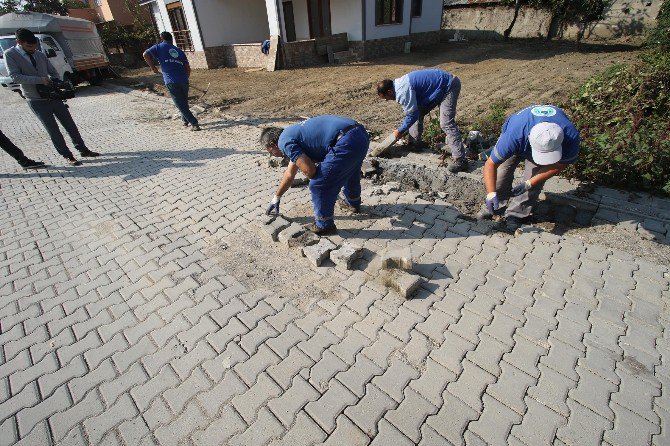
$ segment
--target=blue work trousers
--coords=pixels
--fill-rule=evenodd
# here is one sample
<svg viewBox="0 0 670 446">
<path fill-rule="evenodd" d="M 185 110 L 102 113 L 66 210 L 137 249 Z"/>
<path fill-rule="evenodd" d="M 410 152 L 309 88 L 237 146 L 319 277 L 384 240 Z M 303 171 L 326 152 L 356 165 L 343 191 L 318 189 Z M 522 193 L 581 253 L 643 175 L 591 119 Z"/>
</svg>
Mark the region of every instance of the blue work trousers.
<svg viewBox="0 0 670 446">
<path fill-rule="evenodd" d="M 361 202 L 361 187 L 360 180 L 362 163 L 368 151 L 369 141 L 367 133 L 362 126 L 357 126 L 342 136 L 328 152 L 324 160 L 319 165 L 315 176 L 309 184 L 315 215 L 315 223 L 320 228 L 326 228 L 334 225 L 334 209 L 337 198 L 341 189 L 344 189 L 344 198 L 353 206 L 359 206 Z"/>
<path fill-rule="evenodd" d="M 188 123 L 194 126 L 198 125 L 198 120 L 192 113 L 189 108 L 188 99 L 188 93 L 189 87 L 188 83 L 169 83 L 165 85 L 170 94 L 175 105 L 181 113 L 183 122 Z"/>
</svg>

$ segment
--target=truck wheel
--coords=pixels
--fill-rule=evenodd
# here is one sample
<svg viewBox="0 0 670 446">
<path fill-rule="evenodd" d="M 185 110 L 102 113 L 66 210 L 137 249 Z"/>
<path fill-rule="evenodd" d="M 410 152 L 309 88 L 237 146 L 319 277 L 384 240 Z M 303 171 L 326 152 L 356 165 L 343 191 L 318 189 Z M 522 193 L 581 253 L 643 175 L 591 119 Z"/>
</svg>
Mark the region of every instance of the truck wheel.
<svg viewBox="0 0 670 446">
<path fill-rule="evenodd" d="M 69 73 L 65 73 L 63 77 L 63 82 L 72 86 L 73 90 L 74 89 L 75 83 L 74 83 L 72 75 Z"/>
<path fill-rule="evenodd" d="M 89 81 L 90 85 L 95 86 L 99 86 L 102 84 L 103 80 L 101 73 L 99 70 L 95 69 L 94 71 L 93 69 L 93 75 L 90 77 Z"/>
</svg>

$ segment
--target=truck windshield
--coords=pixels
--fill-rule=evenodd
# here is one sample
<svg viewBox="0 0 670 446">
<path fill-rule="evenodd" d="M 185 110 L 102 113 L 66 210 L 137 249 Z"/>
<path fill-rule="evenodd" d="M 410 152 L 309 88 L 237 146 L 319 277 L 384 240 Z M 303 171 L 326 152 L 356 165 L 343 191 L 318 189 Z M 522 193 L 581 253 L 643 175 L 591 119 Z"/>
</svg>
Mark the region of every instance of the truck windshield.
<svg viewBox="0 0 670 446">
<path fill-rule="evenodd" d="M 4 57 L 3 56 L 2 53 L 3 52 L 8 49 L 16 45 L 16 39 L 12 37 L 13 38 L 0 38 L 0 48 L 2 52 L 1 52 L 0 53 L 0 58 Z"/>
</svg>

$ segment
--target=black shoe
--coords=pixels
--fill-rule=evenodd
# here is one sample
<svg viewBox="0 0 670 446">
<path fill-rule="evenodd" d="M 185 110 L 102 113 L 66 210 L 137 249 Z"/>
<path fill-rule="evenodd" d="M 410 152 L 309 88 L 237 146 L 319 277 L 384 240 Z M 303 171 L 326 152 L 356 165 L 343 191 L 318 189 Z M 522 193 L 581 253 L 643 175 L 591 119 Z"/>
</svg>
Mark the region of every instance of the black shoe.
<svg viewBox="0 0 670 446">
<path fill-rule="evenodd" d="M 82 164 L 80 160 L 79 162 L 76 158 L 72 157 L 70 158 L 66 158 L 66 161 L 72 166 L 81 166 Z"/>
<path fill-rule="evenodd" d="M 28 160 L 19 163 L 21 167 L 25 170 L 32 169 L 36 169 L 46 167 L 45 163 L 40 161 L 35 161 L 30 159 L 26 159 Z"/>
<path fill-rule="evenodd" d="M 510 231 L 513 232 L 520 228 L 520 227 L 526 223 L 527 219 L 514 216 L 507 216 L 505 219 L 506 228 Z"/>
<path fill-rule="evenodd" d="M 448 168 L 449 172 L 454 173 L 460 172 L 463 171 L 468 171 L 469 167 L 468 162 L 465 158 L 461 157 L 463 158 L 457 158 L 452 161 Z"/>
<path fill-rule="evenodd" d="M 345 199 L 341 197 L 339 197 L 337 201 L 338 205 L 342 210 L 354 213 L 360 213 L 361 208 L 360 205 L 356 206 L 352 205 Z"/>
<path fill-rule="evenodd" d="M 191 131 L 201 131 L 201 130 L 200 126 L 196 124 L 197 125 L 192 126 Z"/>
<path fill-rule="evenodd" d="M 83 157 L 96 157 L 100 156 L 100 153 L 95 152 L 88 149 L 81 151 L 80 154 Z"/>
<path fill-rule="evenodd" d="M 190 126 L 189 125 L 189 123 L 187 122 L 183 122 L 183 126 L 186 127 Z"/>
<path fill-rule="evenodd" d="M 326 236 L 333 235 L 337 234 L 337 229 L 335 225 L 330 226 L 326 228 L 319 228 L 315 223 L 311 223 L 303 226 L 304 229 L 313 233 L 320 236 Z"/>
</svg>

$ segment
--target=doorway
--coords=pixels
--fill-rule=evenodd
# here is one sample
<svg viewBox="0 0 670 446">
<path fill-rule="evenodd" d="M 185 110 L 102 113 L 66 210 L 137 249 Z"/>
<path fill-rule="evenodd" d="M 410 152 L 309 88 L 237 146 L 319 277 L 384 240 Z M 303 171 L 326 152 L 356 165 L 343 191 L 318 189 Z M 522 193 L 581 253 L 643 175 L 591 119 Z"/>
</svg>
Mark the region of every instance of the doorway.
<svg viewBox="0 0 670 446">
<path fill-rule="evenodd" d="M 283 3 L 283 12 L 284 22 L 286 34 L 286 41 L 291 42 L 296 41 L 296 35 L 294 15 L 293 8 L 293 1 L 288 1 Z"/>
<path fill-rule="evenodd" d="M 313 38 L 326 37 L 332 35 L 331 29 L 330 0 L 308 0 L 307 4 L 308 6 L 308 11 L 310 30 L 310 38 L 315 39 Z"/>
</svg>

